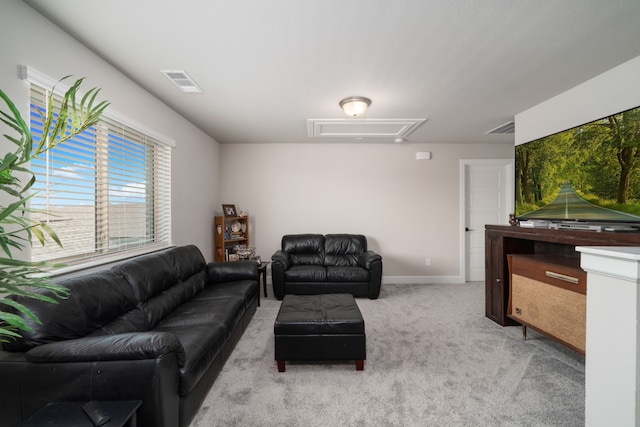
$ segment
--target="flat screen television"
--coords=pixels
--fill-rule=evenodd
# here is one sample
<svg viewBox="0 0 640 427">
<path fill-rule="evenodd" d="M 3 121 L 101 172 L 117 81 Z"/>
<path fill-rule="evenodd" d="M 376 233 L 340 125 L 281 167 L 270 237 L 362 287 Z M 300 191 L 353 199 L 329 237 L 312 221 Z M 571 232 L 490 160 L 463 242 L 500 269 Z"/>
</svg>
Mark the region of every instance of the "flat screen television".
<svg viewBox="0 0 640 427">
<path fill-rule="evenodd" d="M 640 106 L 551 135 L 516 146 L 515 151 L 515 217 L 519 220 L 545 220 L 554 223 L 575 222 L 626 224 L 640 229 Z"/>
</svg>

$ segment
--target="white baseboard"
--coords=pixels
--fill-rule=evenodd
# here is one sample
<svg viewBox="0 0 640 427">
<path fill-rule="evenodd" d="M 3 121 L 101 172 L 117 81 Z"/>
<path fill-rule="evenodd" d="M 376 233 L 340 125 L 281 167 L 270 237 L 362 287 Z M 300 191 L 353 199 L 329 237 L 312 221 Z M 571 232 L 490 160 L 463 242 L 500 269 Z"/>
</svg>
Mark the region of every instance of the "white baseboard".
<svg viewBox="0 0 640 427">
<path fill-rule="evenodd" d="M 455 284 L 461 284 L 465 283 L 464 279 L 460 276 L 383 276 L 382 281 L 383 284 Z M 272 280 L 270 274 L 267 278 L 268 287 L 272 285 Z"/>
<path fill-rule="evenodd" d="M 383 276 L 383 284 L 387 283 L 390 284 L 464 284 L 464 279 L 460 276 Z"/>
</svg>

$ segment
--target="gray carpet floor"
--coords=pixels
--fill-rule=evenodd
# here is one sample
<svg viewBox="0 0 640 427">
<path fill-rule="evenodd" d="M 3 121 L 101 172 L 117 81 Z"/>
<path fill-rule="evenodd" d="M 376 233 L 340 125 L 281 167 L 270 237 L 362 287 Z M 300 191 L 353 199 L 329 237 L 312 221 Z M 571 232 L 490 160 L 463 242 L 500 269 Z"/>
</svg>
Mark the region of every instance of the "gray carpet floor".
<svg viewBox="0 0 640 427">
<path fill-rule="evenodd" d="M 484 282 L 472 282 L 461 285 L 403 285 L 385 284 L 378 300 L 356 299 L 364 318 L 367 340 L 367 358 L 364 371 L 356 371 L 353 361 L 334 363 L 287 363 L 286 373 L 278 373 L 274 358 L 273 324 L 280 304 L 272 295 L 265 299 L 210 391 L 190 427 L 238 426 L 584 426 L 584 358 L 530 330 L 526 341 L 522 340 L 520 327 L 502 327 L 484 317 Z"/>
</svg>

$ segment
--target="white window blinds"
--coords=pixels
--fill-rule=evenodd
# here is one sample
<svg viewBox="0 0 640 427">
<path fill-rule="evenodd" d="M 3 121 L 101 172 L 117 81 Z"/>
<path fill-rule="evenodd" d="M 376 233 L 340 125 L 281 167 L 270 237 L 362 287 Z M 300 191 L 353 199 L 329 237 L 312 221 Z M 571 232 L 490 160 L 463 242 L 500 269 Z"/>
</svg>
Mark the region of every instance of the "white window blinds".
<svg viewBox="0 0 640 427">
<path fill-rule="evenodd" d="M 32 261 L 50 260 L 72 264 L 93 258 L 144 248 L 152 249 L 170 244 L 171 216 L 171 169 L 171 147 L 142 132 L 104 114 L 98 125 L 57 146 L 31 162 L 31 169 L 36 176 L 35 195 L 31 202 L 32 209 L 47 211 L 49 215 L 34 212 L 33 218 L 47 222 L 62 241 L 63 248 L 51 241 L 43 247 L 35 242 L 32 251 Z M 35 145 L 41 139 L 43 124 L 38 110 L 45 111 L 48 90 L 31 82 L 30 123 Z M 61 98 L 53 98 L 59 105 Z"/>
</svg>

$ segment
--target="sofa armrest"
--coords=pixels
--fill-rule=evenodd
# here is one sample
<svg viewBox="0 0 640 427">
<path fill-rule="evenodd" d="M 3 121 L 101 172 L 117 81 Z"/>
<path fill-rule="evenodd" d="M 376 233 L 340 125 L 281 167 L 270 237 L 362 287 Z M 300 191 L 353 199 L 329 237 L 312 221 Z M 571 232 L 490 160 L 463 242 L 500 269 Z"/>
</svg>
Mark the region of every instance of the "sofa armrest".
<svg viewBox="0 0 640 427">
<path fill-rule="evenodd" d="M 373 251 L 366 251 L 361 254 L 358 260 L 359 266 L 369 271 L 369 283 L 368 298 L 375 299 L 379 296 L 381 287 L 382 277 L 382 257 Z"/>
<path fill-rule="evenodd" d="M 215 262 L 207 264 L 207 276 L 209 281 L 213 283 L 217 283 L 244 280 L 253 280 L 258 281 L 258 264 L 254 261 L 237 261 L 233 262 Z"/>
<path fill-rule="evenodd" d="M 291 267 L 291 259 L 289 254 L 282 250 L 277 250 L 271 257 L 272 265 L 271 263 L 272 283 L 274 295 L 278 300 L 282 300 L 285 293 L 284 273 Z"/>
<path fill-rule="evenodd" d="M 183 347 L 175 335 L 165 332 L 137 332 L 131 333 L 103 336 L 89 337 L 55 342 L 38 346 L 26 352 L 26 359 L 31 362 L 40 363 L 47 363 L 101 361 L 128 360 L 154 359 L 169 353 L 175 353 L 179 365 L 183 366 L 185 362 L 185 356 Z"/>
<path fill-rule="evenodd" d="M 286 252 L 282 250 L 278 250 L 271 256 L 272 263 L 277 263 L 281 264 L 282 269 L 285 270 L 289 269 L 291 265 L 291 260 L 290 255 Z"/>
<path fill-rule="evenodd" d="M 25 352 L 0 352 L 0 401 L 2 405 L 1 426 L 18 426 L 50 402 L 66 402 L 100 400 L 139 400 L 143 402 L 137 413 L 137 425 L 159 427 L 175 427 L 179 425 L 179 365 L 176 352 L 168 352 L 155 358 L 122 360 L 81 361 L 69 363 L 55 361 L 36 363 L 27 360 Z M 49 343 L 39 347 L 50 347 Z"/>
<path fill-rule="evenodd" d="M 362 253 L 361 254 L 358 259 L 358 265 L 363 268 L 370 270 L 373 263 L 377 261 L 381 261 L 382 257 L 374 251 L 369 250 Z"/>
</svg>

